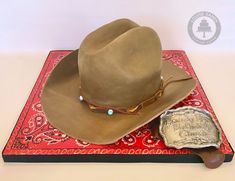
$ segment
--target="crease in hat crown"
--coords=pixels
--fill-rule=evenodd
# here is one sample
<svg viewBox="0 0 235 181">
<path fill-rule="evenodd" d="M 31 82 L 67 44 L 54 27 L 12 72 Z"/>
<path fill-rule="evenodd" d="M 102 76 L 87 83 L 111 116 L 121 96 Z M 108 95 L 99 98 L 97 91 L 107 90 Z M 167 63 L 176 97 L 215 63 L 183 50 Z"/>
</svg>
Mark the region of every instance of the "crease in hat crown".
<svg viewBox="0 0 235 181">
<path fill-rule="evenodd" d="M 88 35 L 81 44 L 79 51 L 78 60 L 80 88 L 80 93 L 83 97 L 96 105 L 111 107 L 117 107 L 128 108 L 136 105 L 154 95 L 161 85 L 161 70 L 162 66 L 161 53 L 161 45 L 160 40 L 156 32 L 152 29 L 148 27 L 140 26 L 132 21 L 127 19 L 121 19 L 112 22 L 101 27 Z"/>
</svg>

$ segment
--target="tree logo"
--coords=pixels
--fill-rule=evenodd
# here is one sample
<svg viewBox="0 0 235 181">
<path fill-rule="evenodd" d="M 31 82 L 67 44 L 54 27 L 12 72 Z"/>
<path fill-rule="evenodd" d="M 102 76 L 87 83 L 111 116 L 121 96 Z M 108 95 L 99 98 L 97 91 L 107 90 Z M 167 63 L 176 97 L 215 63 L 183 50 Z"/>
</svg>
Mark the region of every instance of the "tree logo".
<svg viewBox="0 0 235 181">
<path fill-rule="evenodd" d="M 218 37 L 220 33 L 221 29 L 221 26 L 219 21 L 217 17 L 213 14 L 209 12 L 203 11 L 201 12 L 199 12 L 192 16 L 188 24 L 188 31 L 189 35 L 194 42 L 195 40 L 195 42 L 203 45 L 210 44 L 215 41 Z"/>
</svg>

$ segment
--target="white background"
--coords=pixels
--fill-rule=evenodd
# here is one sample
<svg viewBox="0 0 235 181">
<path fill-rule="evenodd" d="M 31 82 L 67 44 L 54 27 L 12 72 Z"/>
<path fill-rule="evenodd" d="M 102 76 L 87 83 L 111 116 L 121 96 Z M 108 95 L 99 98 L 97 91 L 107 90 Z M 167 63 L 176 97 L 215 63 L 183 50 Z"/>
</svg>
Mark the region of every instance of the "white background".
<svg viewBox="0 0 235 181">
<path fill-rule="evenodd" d="M 234 114 L 235 90 L 235 1 L 191 0 L 174 1 L 164 0 L 159 1 L 155 0 L 102 0 L 98 1 L 84 0 L 62 0 L 18 0 L 0 0 L 0 134 L 0 150 L 2 150 L 29 95 L 49 51 L 55 49 L 74 49 L 79 48 L 81 42 L 87 34 L 102 25 L 119 18 L 129 18 L 141 25 L 149 26 L 155 29 L 158 33 L 162 42 L 163 49 L 181 49 L 185 50 L 194 68 L 224 130 L 231 144 L 235 149 L 235 118 Z M 231 180 L 235 178 L 235 161 L 224 164 L 217 169 L 213 170 L 206 169 L 202 164 L 167 164 L 157 163 L 117 164 L 94 163 L 58 164 L 41 164 L 5 163 L 1 159 L 0 166 L 0 180 L 62 180 L 155 180 L 201 180 Z M 190 18 L 199 11 L 210 11 L 219 18 L 222 29 L 219 38 L 213 43 L 209 45 L 199 45 L 191 40 L 187 32 L 187 25 Z"/>
<path fill-rule="evenodd" d="M 157 31 L 161 39 L 163 45 L 163 49 L 179 49 L 199 51 L 222 51 L 235 50 L 235 4 L 233 0 L 190 0 L 172 1 L 166 0 L 92 0 L 29 0 L 0 0 L 0 51 L 16 51 L 20 52 L 25 51 L 48 51 L 52 49 L 74 49 L 79 47 L 81 42 L 85 35 L 104 24 L 119 18 L 129 18 L 137 22 L 138 24 L 152 27 Z M 217 41 L 210 45 L 201 46 L 192 41 L 188 35 L 187 30 L 187 23 L 192 16 L 199 11 L 210 11 L 218 17 L 221 23 L 222 29 L 220 36 Z"/>
</svg>

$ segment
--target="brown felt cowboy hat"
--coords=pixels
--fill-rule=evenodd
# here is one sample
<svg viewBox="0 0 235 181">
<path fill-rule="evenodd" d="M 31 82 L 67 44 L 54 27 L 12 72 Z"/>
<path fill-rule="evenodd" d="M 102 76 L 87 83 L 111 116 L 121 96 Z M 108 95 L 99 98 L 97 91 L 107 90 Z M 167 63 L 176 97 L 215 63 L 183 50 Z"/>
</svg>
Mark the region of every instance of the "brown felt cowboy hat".
<svg viewBox="0 0 235 181">
<path fill-rule="evenodd" d="M 120 19 L 103 26 L 88 35 L 81 44 L 80 49 L 74 51 L 62 59 L 52 72 L 47 81 L 43 90 L 41 100 L 44 111 L 49 122 L 55 127 L 73 137 L 87 142 L 99 144 L 107 144 L 112 143 L 124 136 L 149 122 L 174 105 L 188 96 L 191 91 L 195 88 L 195 81 L 183 70 L 170 63 L 161 60 L 161 44 L 158 36 L 154 30 L 148 27 L 140 26 L 132 21 L 125 19 Z"/>
</svg>

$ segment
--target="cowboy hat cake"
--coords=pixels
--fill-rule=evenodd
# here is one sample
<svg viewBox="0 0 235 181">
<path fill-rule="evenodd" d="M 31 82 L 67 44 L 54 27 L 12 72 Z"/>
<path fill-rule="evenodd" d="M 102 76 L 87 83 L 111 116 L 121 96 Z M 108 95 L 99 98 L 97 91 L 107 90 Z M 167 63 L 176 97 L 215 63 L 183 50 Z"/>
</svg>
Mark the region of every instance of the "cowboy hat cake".
<svg viewBox="0 0 235 181">
<path fill-rule="evenodd" d="M 101 144 L 106 144 L 113 143 L 127 134 L 146 124 L 188 96 L 195 87 L 196 83 L 194 79 L 183 70 L 168 62 L 162 61 L 160 40 L 156 32 L 149 27 L 141 26 L 130 20 L 126 19 L 119 19 L 103 26 L 89 34 L 82 42 L 79 49 L 74 51 L 62 59 L 54 69 L 50 75 L 44 87 L 41 98 L 42 106 L 48 120 L 52 125 L 70 136 L 90 143 Z"/>
</svg>

